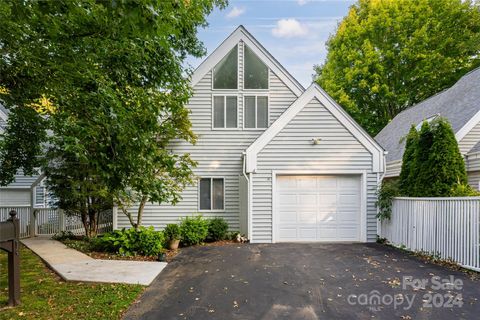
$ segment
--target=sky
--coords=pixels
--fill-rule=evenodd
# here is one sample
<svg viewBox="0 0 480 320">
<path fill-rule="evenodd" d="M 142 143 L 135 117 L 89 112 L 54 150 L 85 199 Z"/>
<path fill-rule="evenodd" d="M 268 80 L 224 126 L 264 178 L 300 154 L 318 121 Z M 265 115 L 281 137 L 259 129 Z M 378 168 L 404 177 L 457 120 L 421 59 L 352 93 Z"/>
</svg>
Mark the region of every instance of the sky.
<svg viewBox="0 0 480 320">
<path fill-rule="evenodd" d="M 348 13 L 348 9 L 356 1 L 350 0 L 230 0 L 229 6 L 223 10 L 215 9 L 208 17 L 209 26 L 199 31 L 199 37 L 204 43 L 209 54 L 232 32 L 241 24 L 306 88 L 312 82 L 313 66 L 324 62 L 327 53 L 325 43 L 328 39 L 329 35 L 335 32 L 337 24 Z M 189 59 L 188 63 L 194 67 L 198 66 L 203 59 Z"/>
</svg>

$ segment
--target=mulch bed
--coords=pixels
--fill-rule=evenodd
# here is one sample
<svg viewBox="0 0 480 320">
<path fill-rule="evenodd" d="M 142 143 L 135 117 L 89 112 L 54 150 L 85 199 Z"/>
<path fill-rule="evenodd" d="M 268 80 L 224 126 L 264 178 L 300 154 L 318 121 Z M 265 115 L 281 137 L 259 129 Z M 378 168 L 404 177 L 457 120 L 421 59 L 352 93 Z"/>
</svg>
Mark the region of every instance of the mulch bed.
<svg viewBox="0 0 480 320">
<path fill-rule="evenodd" d="M 143 256 L 139 255 L 135 256 L 126 256 L 104 252 L 100 252 L 84 250 L 86 248 L 75 247 L 69 246 L 67 243 L 66 245 L 74 249 L 78 250 L 91 257 L 95 259 L 108 260 L 117 260 L 140 261 L 157 261 L 157 257 L 153 256 Z M 197 246 L 224 246 L 228 245 L 239 244 L 232 240 L 222 240 L 220 241 L 203 243 Z M 182 248 L 175 250 L 168 250 L 164 253 L 166 253 L 166 262 L 171 262 L 180 252 Z M 79 239 L 75 241 L 84 241 Z"/>
</svg>

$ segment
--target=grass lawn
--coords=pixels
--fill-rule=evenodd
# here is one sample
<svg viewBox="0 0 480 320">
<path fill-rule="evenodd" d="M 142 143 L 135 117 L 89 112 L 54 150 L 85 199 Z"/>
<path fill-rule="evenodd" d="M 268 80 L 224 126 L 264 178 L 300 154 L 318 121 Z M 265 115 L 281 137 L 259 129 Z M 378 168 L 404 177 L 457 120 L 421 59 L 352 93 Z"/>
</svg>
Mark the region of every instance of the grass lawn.
<svg viewBox="0 0 480 320">
<path fill-rule="evenodd" d="M 22 246 L 21 251 L 21 305 L 14 308 L 7 307 L 8 297 L 7 274 L 7 255 L 4 251 L 0 251 L 0 319 L 118 319 L 143 290 L 143 285 L 75 283 L 63 281 L 52 271 L 46 267 L 40 259 L 29 250 Z"/>
</svg>

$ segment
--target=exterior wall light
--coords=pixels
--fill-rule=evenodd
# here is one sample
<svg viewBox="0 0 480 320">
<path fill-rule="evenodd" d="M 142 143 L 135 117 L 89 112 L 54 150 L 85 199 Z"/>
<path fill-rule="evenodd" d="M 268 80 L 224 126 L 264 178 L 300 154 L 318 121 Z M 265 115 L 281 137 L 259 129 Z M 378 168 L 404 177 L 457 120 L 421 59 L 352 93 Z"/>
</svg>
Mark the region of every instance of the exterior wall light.
<svg viewBox="0 0 480 320">
<path fill-rule="evenodd" d="M 320 138 L 312 138 L 312 139 L 311 141 L 313 145 L 316 145 L 320 144 L 320 143 L 322 139 Z"/>
</svg>

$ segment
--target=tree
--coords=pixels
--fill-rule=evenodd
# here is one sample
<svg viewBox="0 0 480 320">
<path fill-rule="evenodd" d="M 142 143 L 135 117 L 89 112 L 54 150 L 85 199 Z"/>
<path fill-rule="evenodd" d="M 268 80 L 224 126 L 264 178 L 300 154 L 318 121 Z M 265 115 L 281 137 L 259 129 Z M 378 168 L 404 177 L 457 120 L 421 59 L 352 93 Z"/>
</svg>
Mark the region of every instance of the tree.
<svg viewBox="0 0 480 320">
<path fill-rule="evenodd" d="M 400 193 L 406 196 L 410 196 L 412 188 L 415 184 L 415 180 L 417 175 L 415 168 L 415 154 L 418 143 L 419 136 L 416 128 L 412 125 L 409 132 L 406 137 L 405 149 L 402 160 L 402 165 L 400 174 L 399 179 L 399 189 Z"/>
<path fill-rule="evenodd" d="M 428 196 L 436 197 L 447 196 L 451 196 L 456 185 L 467 185 L 467 177 L 464 160 L 459 150 L 457 140 L 449 122 L 443 118 L 435 119 L 432 125 L 433 138 L 434 137 L 427 162 L 425 167 L 429 169 L 429 188 Z"/>
<path fill-rule="evenodd" d="M 162 202 L 178 202 L 182 188 L 193 181 L 191 168 L 194 164 L 188 154 L 178 155 L 168 150 L 169 143 L 175 139 L 196 142 L 185 105 L 191 95 L 189 76 L 191 72 L 184 64 L 187 55 L 202 56 L 206 51 L 197 37 L 197 28 L 207 25 L 205 18 L 215 6 L 224 7 L 224 0 L 172 1 L 115 1 L 77 0 L 73 1 L 42 1 L 0 2 L 0 100 L 10 111 L 10 119 L 0 146 L 0 184 L 11 182 L 17 169 L 23 169 L 29 174 L 39 167 L 46 173 L 48 187 L 54 191 L 59 200 L 59 206 L 68 210 L 80 212 L 87 222 L 94 224 L 100 210 L 114 199 L 123 209 L 140 200 L 137 222 L 131 220 L 134 227 L 140 223 L 144 205 L 147 201 Z"/>
<path fill-rule="evenodd" d="M 353 116 L 370 134 L 375 135 L 397 114 L 408 107 L 425 99 L 453 84 L 468 71 L 480 65 L 480 3 L 468 0 L 359 0 L 350 10 L 348 14 L 338 26 L 336 32 L 327 42 L 328 54 L 324 64 L 316 67 L 317 82 Z"/>
<path fill-rule="evenodd" d="M 414 184 L 412 186 L 413 190 L 409 194 L 412 196 L 417 197 L 428 196 L 431 187 L 430 180 L 435 172 L 430 171 L 428 162 L 434 138 L 431 128 L 428 122 L 424 121 L 421 127 L 418 137 L 418 141 L 417 145 L 415 149 L 414 167 L 410 173 L 415 174 Z"/>
</svg>

